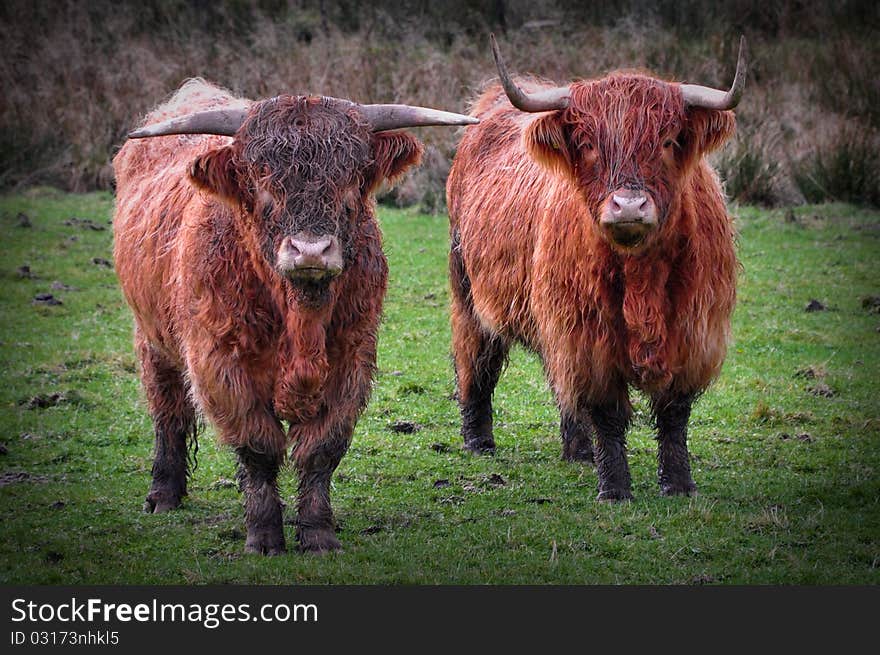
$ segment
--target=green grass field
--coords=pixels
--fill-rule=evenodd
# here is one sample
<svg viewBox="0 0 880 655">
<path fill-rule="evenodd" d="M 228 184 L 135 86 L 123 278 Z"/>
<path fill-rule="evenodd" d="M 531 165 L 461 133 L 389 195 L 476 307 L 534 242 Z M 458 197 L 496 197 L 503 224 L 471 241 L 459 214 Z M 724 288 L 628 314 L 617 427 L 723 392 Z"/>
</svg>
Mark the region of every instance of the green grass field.
<svg viewBox="0 0 880 655">
<path fill-rule="evenodd" d="M 46 188 L 0 198 L 3 247 L 0 256 L 0 442 L 0 582 L 5 584 L 402 583 L 843 584 L 880 582 L 880 309 L 869 300 L 880 292 L 880 213 L 836 205 L 779 211 L 736 208 L 743 267 L 731 349 L 720 379 L 696 406 L 690 427 L 693 470 L 701 494 L 693 498 L 660 498 L 656 482 L 656 451 L 645 401 L 638 395 L 629 444 L 635 501 L 616 505 L 595 503 L 596 476 L 592 468 L 561 462 L 556 412 L 535 356 L 516 350 L 495 394 L 497 455 L 493 458 L 470 456 L 460 449 L 449 346 L 446 217 L 380 209 L 391 270 L 374 395 L 333 483 L 333 500 L 345 552 L 318 557 L 291 553 L 274 559 L 244 554 L 244 521 L 231 452 L 216 448 L 210 427 L 203 432 L 190 494 L 180 510 L 157 516 L 140 513 L 150 480 L 152 436 L 131 347 L 131 319 L 110 266 L 112 197 L 108 194 L 68 195 Z M 289 469 L 281 477 L 290 519 L 296 482 Z M 413 421 L 420 429 L 408 435 L 389 429 L 396 421 Z M 40 293 L 49 293 L 64 304 L 34 303 Z M 811 298 L 826 306 L 825 311 L 805 312 Z M 32 226 L 19 227 L 21 211 Z"/>
</svg>

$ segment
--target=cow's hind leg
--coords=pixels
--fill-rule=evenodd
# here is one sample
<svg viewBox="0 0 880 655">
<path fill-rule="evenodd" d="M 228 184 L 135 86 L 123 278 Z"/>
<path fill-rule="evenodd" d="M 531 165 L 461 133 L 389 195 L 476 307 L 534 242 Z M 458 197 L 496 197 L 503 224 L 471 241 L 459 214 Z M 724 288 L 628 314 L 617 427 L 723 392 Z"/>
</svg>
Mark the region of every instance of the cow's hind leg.
<svg viewBox="0 0 880 655">
<path fill-rule="evenodd" d="M 492 429 L 492 395 L 509 351 L 509 342 L 496 335 L 491 335 L 479 323 L 473 313 L 470 285 L 459 250 L 457 234 L 453 233 L 450 257 L 450 278 L 452 290 L 452 326 L 453 354 L 457 387 L 457 394 L 462 422 L 461 431 L 465 449 L 480 453 L 494 453 L 495 445 Z"/>
<path fill-rule="evenodd" d="M 658 450 L 658 477 L 662 495 L 693 495 L 696 491 L 696 485 L 692 479 L 687 444 L 687 428 L 693 400 L 692 396 L 682 395 L 665 395 L 652 398 L 652 406 L 657 428 Z"/>
<path fill-rule="evenodd" d="M 593 434 L 593 429 L 589 416 L 577 416 L 562 409 L 561 416 L 562 459 L 568 461 L 593 463 L 594 459 L 592 442 Z"/>
<path fill-rule="evenodd" d="M 353 423 L 334 426 L 328 435 L 311 438 L 312 435 L 304 435 L 299 438 L 293 451 L 293 457 L 299 476 L 298 502 L 296 524 L 296 532 L 300 551 L 317 553 L 341 549 L 341 545 L 335 535 L 336 525 L 330 502 L 330 483 L 332 475 L 349 447 L 353 430 Z"/>
<path fill-rule="evenodd" d="M 488 334 L 471 319 L 472 324 L 467 325 L 460 319 L 453 328 L 454 357 L 458 399 L 462 423 L 461 430 L 465 449 L 478 453 L 494 454 L 495 444 L 493 435 L 492 396 L 509 350 L 509 345 L 499 337 Z"/>
<path fill-rule="evenodd" d="M 617 402 L 599 405 L 592 405 L 589 409 L 596 435 L 596 444 L 595 455 L 598 479 L 598 500 L 607 501 L 632 499 L 631 480 L 625 448 L 625 434 L 630 421 L 632 410 L 628 400 L 624 394 Z"/>
<path fill-rule="evenodd" d="M 195 443 L 197 425 L 194 407 L 188 395 L 183 376 L 164 356 L 149 345 L 138 332 L 136 336 L 136 345 L 141 364 L 142 379 L 155 431 L 155 449 L 152 470 L 152 483 L 144 505 L 144 511 L 151 513 L 161 513 L 180 506 L 182 497 L 187 494 L 187 450 L 189 441 Z"/>
</svg>

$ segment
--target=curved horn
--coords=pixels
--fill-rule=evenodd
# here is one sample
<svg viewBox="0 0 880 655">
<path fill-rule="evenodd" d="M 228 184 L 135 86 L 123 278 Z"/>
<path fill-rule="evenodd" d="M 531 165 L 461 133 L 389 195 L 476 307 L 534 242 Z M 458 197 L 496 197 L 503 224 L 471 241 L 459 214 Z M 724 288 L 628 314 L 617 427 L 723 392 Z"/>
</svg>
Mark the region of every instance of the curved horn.
<svg viewBox="0 0 880 655">
<path fill-rule="evenodd" d="M 410 127 L 441 125 L 465 125 L 479 123 L 479 119 L 469 116 L 422 107 L 394 104 L 371 104 L 369 105 L 356 105 L 374 132 Z M 176 134 L 214 134 L 228 136 L 234 136 L 245 120 L 248 109 L 224 109 L 201 112 L 171 119 L 137 129 L 128 134 L 129 138 L 140 138 Z M 350 106 L 350 101 L 343 101 Z"/>
<path fill-rule="evenodd" d="M 716 89 L 697 85 L 683 84 L 680 87 L 686 105 L 718 110 L 727 110 L 735 108 L 740 101 L 744 88 L 747 64 L 746 57 L 746 46 L 745 37 L 741 36 L 735 77 L 730 89 L 726 92 Z"/>
<path fill-rule="evenodd" d="M 569 101 L 569 87 L 558 87 L 529 94 L 524 91 L 513 81 L 501 56 L 494 34 L 490 34 L 490 41 L 493 54 L 502 84 L 507 95 L 514 107 L 526 112 L 540 112 L 563 109 L 567 108 Z"/>
<path fill-rule="evenodd" d="M 475 124 L 479 123 L 479 119 L 470 116 L 422 107 L 398 104 L 368 104 L 366 105 L 356 105 L 361 113 L 370 125 L 373 132 L 378 132 L 409 127 L 434 126 L 451 126 Z"/>
<path fill-rule="evenodd" d="M 247 114 L 247 109 L 223 109 L 200 112 L 173 118 L 162 122 L 145 126 L 128 133 L 128 138 L 139 138 L 178 134 L 213 134 L 227 136 L 233 136 L 242 125 Z"/>
</svg>

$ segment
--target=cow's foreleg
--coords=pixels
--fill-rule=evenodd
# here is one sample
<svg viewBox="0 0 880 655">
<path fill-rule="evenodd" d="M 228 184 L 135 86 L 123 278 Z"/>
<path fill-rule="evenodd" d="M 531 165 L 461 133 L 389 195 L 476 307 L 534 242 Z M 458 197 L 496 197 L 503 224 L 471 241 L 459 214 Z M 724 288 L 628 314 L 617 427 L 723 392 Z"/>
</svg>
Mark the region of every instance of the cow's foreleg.
<svg viewBox="0 0 880 655">
<path fill-rule="evenodd" d="M 594 463 L 592 440 L 594 431 L 589 416 L 578 416 L 561 409 L 562 459 L 568 461 Z"/>
<path fill-rule="evenodd" d="M 285 549 L 282 519 L 282 506 L 277 487 L 277 475 L 286 453 L 286 436 L 280 421 L 269 403 L 273 375 L 271 350 L 261 353 L 235 353 L 212 344 L 217 340 L 211 333 L 197 334 L 201 341 L 193 341 L 196 347 L 188 348 L 187 364 L 201 409 L 209 420 L 216 426 L 220 443 L 234 448 L 238 456 L 240 488 L 245 495 L 246 552 L 273 555 L 283 553 Z"/>
<path fill-rule="evenodd" d="M 279 468 L 283 459 L 283 453 L 258 451 L 248 446 L 241 446 L 236 449 L 239 461 L 239 474 L 241 487 L 245 495 L 245 517 L 247 533 L 245 552 L 272 555 L 285 553 L 285 541 L 282 518 L 282 507 L 277 485 L 277 479 Z"/>
<path fill-rule="evenodd" d="M 589 411 L 595 428 L 596 440 L 595 456 L 598 476 L 598 493 L 597 500 L 610 501 L 632 499 L 631 480 L 626 454 L 625 434 L 628 427 L 632 411 L 628 399 L 624 395 L 621 400 L 614 403 L 590 406 Z"/>
<path fill-rule="evenodd" d="M 692 479 L 687 444 L 687 428 L 693 400 L 690 395 L 663 395 L 652 398 L 652 406 L 657 428 L 658 452 L 658 477 L 662 495 L 693 495 L 696 491 L 696 485 Z"/>
<path fill-rule="evenodd" d="M 349 447 L 354 424 L 345 424 L 332 428 L 327 436 L 312 438 L 308 436 L 299 439 L 293 451 L 293 457 L 299 476 L 299 485 L 297 507 L 296 532 L 300 550 L 306 552 L 323 552 L 340 549 L 341 545 L 335 535 L 336 525 L 330 502 L 330 482 L 332 475 Z"/>
<path fill-rule="evenodd" d="M 163 355 L 153 349 L 138 332 L 136 338 L 136 347 L 141 364 L 142 379 L 155 431 L 155 445 L 152 469 L 152 483 L 144 504 L 144 511 L 151 513 L 161 513 L 180 506 L 182 497 L 187 494 L 187 456 L 188 440 L 195 442 L 196 434 L 195 410 L 189 398 L 183 376 Z"/>
</svg>

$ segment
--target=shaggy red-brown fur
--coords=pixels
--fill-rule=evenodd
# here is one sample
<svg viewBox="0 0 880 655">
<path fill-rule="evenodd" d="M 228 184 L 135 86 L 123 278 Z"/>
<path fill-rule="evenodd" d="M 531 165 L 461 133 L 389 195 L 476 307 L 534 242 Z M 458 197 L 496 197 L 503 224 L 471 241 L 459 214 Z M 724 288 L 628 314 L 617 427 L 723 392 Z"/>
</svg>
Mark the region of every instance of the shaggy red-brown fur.
<svg viewBox="0 0 880 655">
<path fill-rule="evenodd" d="M 703 156 L 730 137 L 736 123 L 732 112 L 685 108 L 678 85 L 635 73 L 615 73 L 602 79 L 572 83 L 568 109 L 534 114 L 514 110 L 499 85 L 492 85 L 478 98 L 472 112 L 482 123 L 468 128 L 460 145 L 447 184 L 453 250 L 451 254 L 453 346 L 465 441 L 474 450 L 492 450 L 491 417 L 476 418 L 471 414 L 486 414 L 488 374 L 480 364 L 491 343 L 499 366 L 511 341 L 521 342 L 540 354 L 565 422 L 574 420 L 586 434 L 602 408 L 614 408 L 613 432 L 629 422 L 628 384 L 649 393 L 659 414 L 676 399 L 694 399 L 718 374 L 726 353 L 737 269 L 732 222 L 727 213 L 718 178 Z M 627 249 L 610 242 L 597 222 L 610 193 L 622 187 L 646 190 L 657 207 L 659 226 L 639 248 Z M 628 497 L 628 471 L 620 474 L 620 486 L 605 497 Z M 545 87 L 544 83 L 521 81 L 527 91 Z M 584 458 L 591 458 L 587 439 Z M 600 492 L 604 489 L 600 464 Z"/>
<path fill-rule="evenodd" d="M 329 501 L 329 478 L 348 446 L 354 425 L 369 396 L 376 355 L 376 335 L 388 273 L 371 194 L 382 179 L 393 178 L 420 160 L 422 144 L 403 132 L 372 133 L 355 111 L 323 98 L 283 96 L 251 104 L 200 80 L 191 81 L 145 119 L 147 124 L 192 112 L 223 107 L 248 107 L 248 117 L 235 138 L 202 135 L 170 136 L 128 141 L 114 159 L 117 182 L 114 260 L 121 286 L 135 316 L 137 344 L 144 370 L 143 381 L 156 427 L 157 457 L 147 510 L 160 511 L 177 505 L 186 488 L 179 462 L 172 454 L 186 451 L 182 436 L 191 431 L 196 409 L 216 426 L 220 440 L 238 451 L 247 500 L 248 550 L 278 553 L 285 548 L 275 476 L 289 444 L 301 479 L 296 533 L 302 549 L 321 550 L 337 547 Z M 343 251 L 344 271 L 327 284 L 296 284 L 275 269 L 275 253 L 283 237 L 302 231 L 337 236 Z M 157 369 L 165 373 L 165 384 L 156 384 Z"/>
</svg>

